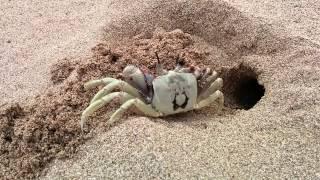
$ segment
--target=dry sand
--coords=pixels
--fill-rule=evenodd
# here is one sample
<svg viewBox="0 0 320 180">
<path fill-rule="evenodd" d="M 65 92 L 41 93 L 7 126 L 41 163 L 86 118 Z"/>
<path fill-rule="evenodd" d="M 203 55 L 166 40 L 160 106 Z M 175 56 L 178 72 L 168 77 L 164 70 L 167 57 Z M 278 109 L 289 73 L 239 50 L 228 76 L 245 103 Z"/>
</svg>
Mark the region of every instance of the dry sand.
<svg viewBox="0 0 320 180">
<path fill-rule="evenodd" d="M 0 96 L 1 102 L 23 101 L 25 97 L 29 97 L 39 94 L 48 86 L 50 73 L 49 67 L 60 59 L 71 56 L 83 56 L 89 53 L 91 48 L 101 36 L 101 29 L 104 25 L 106 8 L 110 5 L 111 1 L 97 1 L 91 2 L 75 0 L 54 2 L 50 1 L 34 2 L 27 2 L 19 0 L 11 1 L 7 1 L 1 0 L 0 13 L 0 80 L 1 84 L 0 89 L 1 93 Z"/>
<path fill-rule="evenodd" d="M 85 2 L 45 2 L 29 4 L 9 1 L 2 4 L 0 13 L 5 14 L 1 18 L 1 84 L 2 97 L 0 115 L 0 178 L 10 179 L 42 176 L 43 179 L 93 177 L 132 179 L 142 178 L 147 179 L 154 178 L 165 179 L 234 178 L 239 179 L 286 178 L 313 179 L 320 178 L 320 97 L 319 93 L 320 83 L 320 5 L 314 1 L 279 2 L 271 1 L 157 1 L 145 1 Z M 177 54 L 182 55 L 188 63 L 195 63 L 201 66 L 208 66 L 219 71 L 225 82 L 226 107 L 221 112 L 214 106 L 202 110 L 165 118 L 151 119 L 132 114 L 112 127 L 107 127 L 104 123 L 111 113 L 119 104 L 115 102 L 100 111 L 88 121 L 88 127 L 85 134 L 81 134 L 79 127 L 79 116 L 96 90 L 85 92 L 81 86 L 88 80 L 105 76 L 116 76 L 128 62 L 154 69 L 154 51 L 160 51 L 166 67 L 172 68 Z M 265 95 L 252 109 L 244 110 L 243 97 L 256 95 L 256 91 L 242 92 L 240 86 L 244 83 L 256 78 L 265 87 Z"/>
</svg>

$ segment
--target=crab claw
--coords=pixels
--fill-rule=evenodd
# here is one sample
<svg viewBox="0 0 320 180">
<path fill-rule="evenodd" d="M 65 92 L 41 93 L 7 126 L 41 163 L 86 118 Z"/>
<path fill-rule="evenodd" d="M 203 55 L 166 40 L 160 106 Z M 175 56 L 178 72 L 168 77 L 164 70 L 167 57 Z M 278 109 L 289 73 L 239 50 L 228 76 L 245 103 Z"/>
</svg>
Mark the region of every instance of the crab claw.
<svg viewBox="0 0 320 180">
<path fill-rule="evenodd" d="M 150 98 L 151 97 L 152 89 L 151 91 L 152 83 L 153 79 L 154 79 L 153 75 L 149 74 L 150 73 L 145 73 L 140 69 L 135 66 L 131 65 L 128 65 L 123 71 L 122 75 L 124 80 L 125 81 L 135 88 L 138 89 L 141 94 L 145 96 Z"/>
</svg>

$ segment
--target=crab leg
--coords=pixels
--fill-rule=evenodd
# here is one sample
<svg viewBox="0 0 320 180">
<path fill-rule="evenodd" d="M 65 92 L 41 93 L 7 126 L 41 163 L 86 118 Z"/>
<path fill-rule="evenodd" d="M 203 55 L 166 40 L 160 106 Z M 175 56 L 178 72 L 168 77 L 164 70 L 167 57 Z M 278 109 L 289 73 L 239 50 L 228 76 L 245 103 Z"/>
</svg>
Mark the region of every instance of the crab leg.
<svg viewBox="0 0 320 180">
<path fill-rule="evenodd" d="M 129 94 L 136 97 L 139 97 L 140 95 L 139 91 L 135 88 L 130 85 L 124 81 L 120 80 L 113 80 L 113 81 L 100 90 L 93 98 L 90 103 L 91 104 L 95 102 L 97 100 L 113 91 L 115 88 L 119 88 L 121 92 L 122 91 L 127 92 Z"/>
<path fill-rule="evenodd" d="M 198 98 L 198 101 L 200 101 L 206 98 L 218 90 L 222 88 L 223 84 L 223 80 L 221 78 L 217 78 L 210 86 L 210 87 L 200 94 Z"/>
<path fill-rule="evenodd" d="M 162 116 L 162 113 L 159 112 L 153 109 L 151 105 L 148 105 L 144 103 L 144 102 L 137 98 L 135 99 L 131 99 L 127 101 L 122 105 L 121 106 L 117 111 L 113 113 L 109 121 L 110 125 L 111 124 L 119 118 L 120 118 L 123 113 L 129 108 L 134 105 L 142 112 L 147 115 L 153 117 L 157 117 Z"/>
<path fill-rule="evenodd" d="M 107 104 L 108 103 L 115 98 L 120 98 L 120 102 L 122 103 L 129 100 L 134 98 L 133 96 L 125 92 L 113 92 L 95 101 L 88 106 L 83 112 L 81 116 L 81 120 L 80 125 L 81 125 L 81 129 L 83 129 L 83 126 L 85 122 L 88 118 L 91 115 L 100 108 Z"/>
<path fill-rule="evenodd" d="M 118 81 L 117 79 L 113 78 L 106 77 L 106 78 L 96 80 L 92 80 L 84 84 L 84 88 L 87 90 L 94 88 L 101 85 L 107 85 L 112 82 L 114 81 Z"/>
<path fill-rule="evenodd" d="M 176 71 L 183 73 L 193 73 L 193 74 L 196 78 L 197 79 L 201 78 L 201 72 L 199 68 L 197 67 L 189 67 L 187 68 L 181 68 L 178 70 Z"/>
<path fill-rule="evenodd" d="M 209 77 L 208 76 L 212 75 L 212 72 L 210 68 L 207 68 L 203 70 L 204 72 L 202 76 L 201 75 L 201 79 L 205 79 Z"/>
<path fill-rule="evenodd" d="M 223 106 L 224 102 L 224 96 L 222 92 L 218 90 L 216 91 L 207 98 L 201 101 L 194 106 L 195 109 L 200 109 L 211 104 L 212 103 L 217 99 L 219 99 L 220 102 L 218 103 L 221 103 Z"/>
<path fill-rule="evenodd" d="M 218 75 L 219 74 L 215 71 L 212 72 L 212 73 L 206 80 L 207 83 L 211 83 L 213 81 L 217 79 Z"/>
<path fill-rule="evenodd" d="M 191 73 L 192 72 L 190 67 L 186 68 L 181 68 L 177 71 L 179 72 L 184 73 Z"/>
</svg>

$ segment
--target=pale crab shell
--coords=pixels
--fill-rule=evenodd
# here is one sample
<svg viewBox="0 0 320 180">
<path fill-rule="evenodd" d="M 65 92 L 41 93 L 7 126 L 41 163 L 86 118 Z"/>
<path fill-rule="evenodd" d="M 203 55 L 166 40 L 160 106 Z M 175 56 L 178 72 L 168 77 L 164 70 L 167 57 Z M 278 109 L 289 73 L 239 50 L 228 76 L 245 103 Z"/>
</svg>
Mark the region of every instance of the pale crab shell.
<svg viewBox="0 0 320 180">
<path fill-rule="evenodd" d="M 165 115 L 173 114 L 192 110 L 197 102 L 197 82 L 196 78 L 193 74 L 189 73 L 182 73 L 170 71 L 165 75 L 161 75 L 154 79 L 152 83 L 154 92 L 152 100 L 152 104 L 153 108 Z"/>
</svg>

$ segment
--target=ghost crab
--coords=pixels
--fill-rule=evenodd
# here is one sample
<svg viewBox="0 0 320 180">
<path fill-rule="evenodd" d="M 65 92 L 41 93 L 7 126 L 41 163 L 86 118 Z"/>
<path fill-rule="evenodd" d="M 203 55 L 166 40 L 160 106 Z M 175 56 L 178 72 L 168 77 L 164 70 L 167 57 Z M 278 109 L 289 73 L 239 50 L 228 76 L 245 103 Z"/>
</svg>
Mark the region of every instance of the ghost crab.
<svg viewBox="0 0 320 180">
<path fill-rule="evenodd" d="M 193 66 L 189 67 L 183 67 L 183 63 L 177 59 L 177 64 L 175 70 L 165 70 L 161 64 L 157 52 L 156 55 L 157 59 L 156 70 L 156 77 L 148 73 L 143 72 L 140 68 L 132 65 L 129 65 L 125 67 L 122 73 L 123 80 L 107 77 L 102 79 L 90 81 L 84 84 L 85 89 L 90 89 L 102 85 L 104 86 L 92 99 L 89 106 L 83 111 L 81 118 L 81 129 L 83 129 L 84 124 L 89 116 L 115 98 L 119 98 L 122 105 L 111 115 L 109 122 L 111 124 L 117 119 L 130 107 L 134 105 L 147 116 L 159 117 L 184 112 L 205 107 L 217 100 L 223 105 L 224 101 L 223 93 L 219 90 L 223 87 L 223 80 L 217 76 L 217 72 L 213 71 L 209 68 L 201 69 Z M 112 92 L 116 89 L 120 89 L 120 92 Z"/>
</svg>

